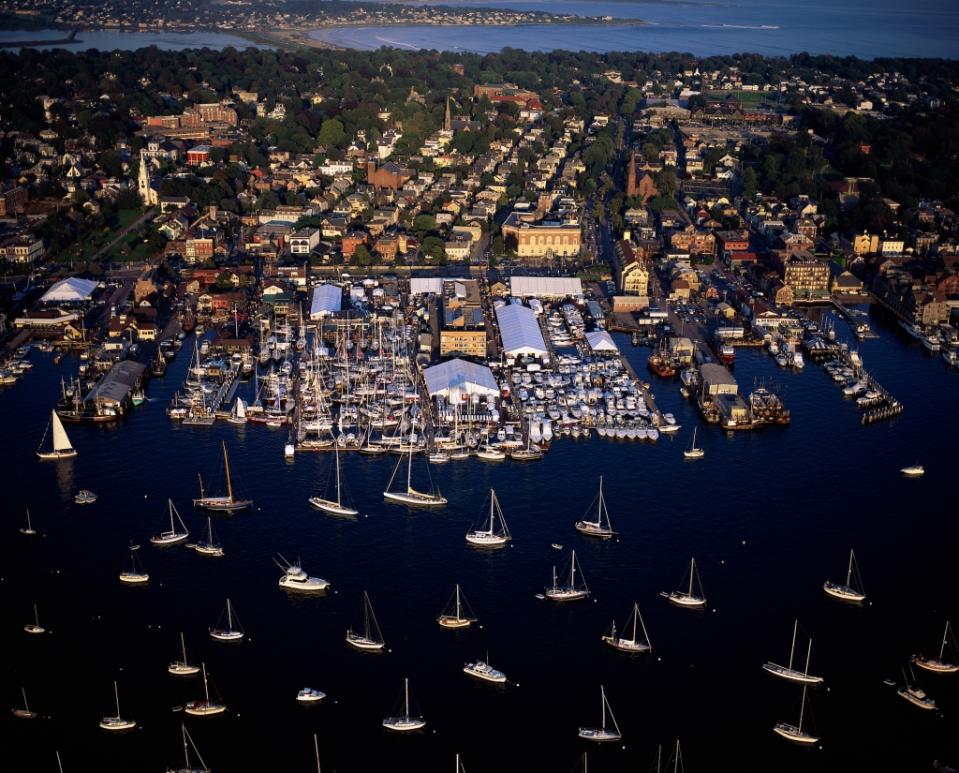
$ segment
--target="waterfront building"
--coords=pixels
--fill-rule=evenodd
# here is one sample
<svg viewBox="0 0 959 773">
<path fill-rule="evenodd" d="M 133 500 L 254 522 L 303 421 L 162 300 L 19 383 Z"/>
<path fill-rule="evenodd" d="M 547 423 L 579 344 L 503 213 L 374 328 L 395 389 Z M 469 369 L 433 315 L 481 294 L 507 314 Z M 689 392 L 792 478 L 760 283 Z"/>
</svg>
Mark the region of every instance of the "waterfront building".
<svg viewBox="0 0 959 773">
<path fill-rule="evenodd" d="M 547 358 L 548 352 L 539 323 L 534 312 L 529 308 L 517 303 L 501 306 L 497 309 L 496 314 L 503 346 L 503 352 L 506 357 L 511 358 L 527 355 L 540 358 Z"/>
</svg>

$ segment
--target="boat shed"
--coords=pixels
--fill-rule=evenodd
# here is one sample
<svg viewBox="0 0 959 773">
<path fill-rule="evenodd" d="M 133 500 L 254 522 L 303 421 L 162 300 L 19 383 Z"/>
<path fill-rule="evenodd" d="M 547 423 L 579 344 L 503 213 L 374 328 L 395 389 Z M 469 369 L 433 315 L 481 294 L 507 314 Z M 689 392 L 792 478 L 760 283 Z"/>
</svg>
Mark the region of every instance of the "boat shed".
<svg viewBox="0 0 959 773">
<path fill-rule="evenodd" d="M 581 280 L 575 277 L 529 276 L 513 276 L 510 280 L 510 291 L 512 295 L 523 298 L 532 297 L 555 299 L 570 297 L 582 297 L 583 291 Z"/>
<path fill-rule="evenodd" d="M 100 282 L 74 277 L 69 277 L 53 284 L 44 294 L 41 299 L 41 303 L 84 303 L 90 300 L 93 292 L 98 286 Z"/>
<path fill-rule="evenodd" d="M 133 360 L 124 360 L 114 364 L 86 396 L 85 402 L 104 407 L 120 409 L 124 408 L 128 402 L 132 391 L 141 383 L 146 366 Z"/>
<path fill-rule="evenodd" d="M 342 304 L 343 291 L 339 286 L 331 284 L 321 284 L 314 288 L 311 305 L 310 318 L 314 320 L 329 316 L 341 310 Z"/>
<path fill-rule="evenodd" d="M 475 400 L 481 397 L 496 397 L 499 393 L 499 389 L 491 370 L 487 367 L 461 359 L 455 358 L 425 369 L 423 375 L 430 398 L 440 396 L 452 404 L 471 399 Z"/>
<path fill-rule="evenodd" d="M 503 345 L 504 354 L 508 357 L 527 355 L 539 357 L 547 357 L 548 351 L 536 315 L 532 310 L 520 304 L 513 303 L 496 308 L 496 314 Z"/>
<path fill-rule="evenodd" d="M 727 368 L 717 363 L 706 363 L 701 366 L 701 374 L 705 393 L 713 396 L 720 395 L 736 395 L 738 391 L 738 385 L 735 379 Z"/>
<path fill-rule="evenodd" d="M 411 277 L 410 282 L 410 295 L 427 295 L 431 294 L 442 295 L 443 291 L 443 279 L 440 277 Z"/>
<path fill-rule="evenodd" d="M 593 331 L 585 334 L 586 339 L 591 351 L 595 354 L 618 354 L 619 350 L 609 333 L 605 331 Z"/>
</svg>

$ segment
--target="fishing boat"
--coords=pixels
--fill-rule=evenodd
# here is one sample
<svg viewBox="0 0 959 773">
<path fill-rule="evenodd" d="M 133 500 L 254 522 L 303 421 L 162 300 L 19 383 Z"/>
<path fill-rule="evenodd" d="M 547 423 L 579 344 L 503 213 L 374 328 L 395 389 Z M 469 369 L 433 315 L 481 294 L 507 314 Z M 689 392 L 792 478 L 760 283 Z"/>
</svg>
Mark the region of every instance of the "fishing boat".
<svg viewBox="0 0 959 773">
<path fill-rule="evenodd" d="M 21 688 L 21 692 L 23 701 L 23 707 L 16 707 L 12 709 L 12 713 L 15 718 L 24 719 L 35 719 L 39 716 L 37 712 L 31 710 L 28 703 L 25 688 Z"/>
<path fill-rule="evenodd" d="M 597 742 L 611 742 L 621 740 L 622 735 L 605 694 L 605 689 L 601 685 L 601 695 L 602 719 L 600 727 L 580 727 L 578 731 L 578 737 L 582 739 Z M 610 728 L 607 723 L 607 715 L 609 720 Z"/>
<path fill-rule="evenodd" d="M 195 744 L 189 734 L 185 725 L 181 722 L 181 730 L 184 759 L 184 766 L 179 768 L 167 768 L 167 773 L 210 773 L 209 769 L 206 765 Z M 200 767 L 195 767 L 191 760 L 190 750 L 191 748 L 198 761 Z"/>
<path fill-rule="evenodd" d="M 444 611 L 437 619 L 439 626 L 444 628 L 453 629 L 466 628 L 478 620 L 473 614 L 458 583 Z"/>
<path fill-rule="evenodd" d="M 227 623 L 226 627 L 216 627 L 209 629 L 209 634 L 214 640 L 226 642 L 236 642 L 240 641 L 244 638 L 245 634 L 237 619 L 236 623 L 238 627 L 234 629 L 234 615 L 230 599 L 227 599 L 225 611 L 227 619 Z"/>
<path fill-rule="evenodd" d="M 168 506 L 170 526 L 169 530 L 161 532 L 158 534 L 151 536 L 150 541 L 154 546 L 163 547 L 167 547 L 185 542 L 189 537 L 189 532 L 178 512 L 172 502 L 172 499 L 168 499 Z M 177 532 L 176 522 L 178 522 L 182 530 Z"/>
<path fill-rule="evenodd" d="M 808 688 L 808 684 L 803 684 L 802 691 L 802 697 L 798 725 L 794 725 L 790 723 L 782 722 L 778 723 L 773 727 L 773 731 L 780 736 L 790 741 L 798 744 L 809 745 L 817 743 L 820 740 L 818 736 L 815 736 L 803 730 L 803 718 L 806 699 L 806 693 Z"/>
<path fill-rule="evenodd" d="M 131 545 L 130 551 L 131 561 L 131 570 L 123 571 L 119 574 L 119 581 L 126 584 L 144 584 L 148 583 L 150 575 L 144 569 L 142 565 L 138 560 L 137 553 L 139 549 L 139 545 Z"/>
<path fill-rule="evenodd" d="M 363 595 L 364 611 L 364 619 L 362 632 L 354 632 L 351 627 L 346 631 L 346 642 L 351 646 L 361 651 L 380 652 L 385 648 L 385 643 L 371 604 L 368 594 L 365 590 Z"/>
<path fill-rule="evenodd" d="M 467 543 L 475 546 L 487 548 L 499 548 L 505 546 L 512 538 L 509 532 L 501 509 L 496 496 L 495 490 L 491 489 L 490 494 L 490 504 L 488 520 L 484 517 L 483 521 L 466 534 Z"/>
<path fill-rule="evenodd" d="M 421 729 L 426 726 L 426 721 L 420 716 L 412 716 L 410 713 L 410 707 L 408 683 L 408 678 L 404 678 L 404 697 L 402 714 L 385 718 L 382 722 L 384 728 L 397 732 L 408 732 Z"/>
<path fill-rule="evenodd" d="M 204 717 L 216 715 L 224 713 L 227 710 L 225 705 L 211 700 L 209 692 L 207 673 L 205 663 L 201 663 L 203 681 L 204 697 L 200 699 L 188 701 L 184 707 L 184 711 L 187 715 Z"/>
<path fill-rule="evenodd" d="M 919 464 L 913 465 L 901 468 L 900 472 L 907 477 L 920 477 L 924 475 L 924 467 Z"/>
<path fill-rule="evenodd" d="M 334 444 L 335 466 L 335 483 L 336 499 L 332 500 L 319 497 L 310 497 L 308 501 L 314 507 L 329 514 L 348 517 L 353 517 L 358 515 L 359 511 L 343 504 L 342 498 L 341 477 L 339 454 L 339 444 Z"/>
<path fill-rule="evenodd" d="M 194 507 L 214 511 L 232 512 L 252 507 L 253 503 L 252 499 L 243 499 L 234 497 L 228 457 L 226 446 L 224 441 L 222 446 L 227 492 L 225 496 L 216 496 L 210 497 L 206 496 L 203 486 L 202 478 L 200 478 L 200 497 L 193 500 Z"/>
<path fill-rule="evenodd" d="M 185 641 L 185 636 L 181 631 L 180 636 L 181 642 L 182 660 L 178 661 L 174 661 L 169 664 L 167 668 L 168 673 L 175 676 L 193 676 L 200 672 L 201 668 L 188 662 L 186 654 Z"/>
<path fill-rule="evenodd" d="M 438 491 L 420 492 L 413 488 L 411 476 L 412 472 L 412 462 L 414 446 L 415 419 L 412 424 L 410 439 L 407 452 L 407 485 L 405 491 L 392 491 L 391 489 L 402 461 L 402 455 L 398 460 L 384 494 L 384 498 L 388 501 L 415 507 L 423 507 L 428 508 L 445 506 L 449 501 Z"/>
<path fill-rule="evenodd" d="M 33 605 L 34 615 L 34 622 L 24 625 L 24 631 L 29 634 L 34 635 L 38 635 L 46 633 L 46 628 L 39 624 L 38 608 L 36 604 Z"/>
<path fill-rule="evenodd" d="M 30 513 L 29 509 L 26 509 L 26 519 L 27 523 L 26 527 L 20 528 L 19 530 L 21 534 L 28 536 L 35 536 L 37 532 L 33 529 L 31 519 Z"/>
<path fill-rule="evenodd" d="M 100 728 L 108 731 L 115 732 L 125 731 L 133 729 L 137 726 L 137 721 L 130 719 L 126 719 L 121 716 L 118 693 L 117 681 L 114 681 L 114 687 L 116 711 L 116 715 L 103 717 L 99 724 Z"/>
<path fill-rule="evenodd" d="M 950 624 L 948 620 L 946 623 L 939 654 L 937 658 L 931 658 L 921 655 L 913 655 L 912 662 L 919 667 L 925 670 L 936 673 L 954 673 L 959 671 L 959 665 L 955 661 L 955 657 L 951 660 L 946 660 L 946 651 L 947 647 L 951 647 L 953 653 L 956 653 L 955 639 L 950 637 Z"/>
<path fill-rule="evenodd" d="M 506 683 L 507 679 L 506 674 L 488 665 L 488 653 L 486 662 L 481 660 L 471 663 L 464 664 L 463 672 L 468 675 L 481 680 L 499 684 Z"/>
<path fill-rule="evenodd" d="M 661 596 L 665 597 L 672 603 L 678 606 L 689 608 L 702 608 L 706 606 L 706 601 L 701 580 L 696 567 L 695 558 L 692 558 L 689 571 L 689 580 L 688 587 L 684 590 L 681 589 L 669 592 L 661 592 Z M 699 588 L 698 593 L 694 591 L 694 582 L 697 583 Z"/>
<path fill-rule="evenodd" d="M 287 561 L 283 556 L 278 554 L 278 558 L 273 561 L 285 572 L 278 581 L 279 587 L 285 590 L 300 593 L 311 593 L 325 591 L 329 586 L 329 582 L 322 578 L 309 576 L 302 568 L 298 560 L 294 562 Z"/>
<path fill-rule="evenodd" d="M 851 548 L 845 583 L 836 583 L 826 579 L 823 585 L 824 591 L 831 596 L 852 603 L 860 603 L 867 598 L 862 586 L 861 578 L 852 548 Z"/>
<path fill-rule="evenodd" d="M 704 449 L 696 447 L 696 433 L 698 428 L 694 426 L 694 430 L 691 443 L 690 448 L 683 451 L 684 459 L 699 459 L 704 457 Z"/>
<path fill-rule="evenodd" d="M 81 505 L 86 504 L 91 504 L 97 501 L 97 495 L 88 490 L 82 489 L 75 495 L 74 502 Z"/>
<path fill-rule="evenodd" d="M 303 704 L 314 704 L 322 701 L 326 696 L 324 692 L 308 687 L 304 687 L 298 691 L 296 698 L 297 702 Z"/>
<path fill-rule="evenodd" d="M 763 669 L 775 676 L 797 683 L 818 685 L 824 682 L 823 677 L 808 674 L 808 665 L 811 654 L 812 639 L 809 639 L 807 655 L 807 671 L 800 671 L 793 668 L 796 640 L 798 628 L 798 619 L 794 623 L 794 627 L 788 665 L 784 666 L 769 661 L 763 665 Z"/>
<path fill-rule="evenodd" d="M 598 496 L 595 498 L 596 504 L 595 520 L 590 520 L 585 517 L 575 523 L 576 530 L 583 534 L 604 539 L 610 539 L 617 533 L 612 530 L 608 512 L 605 503 L 603 488 L 603 479 L 600 475 Z"/>
<path fill-rule="evenodd" d="M 915 685 L 915 679 L 910 665 L 908 677 L 904 668 L 902 672 L 905 682 L 904 686 L 897 690 L 897 694 L 905 700 L 919 708 L 929 711 L 938 709 L 936 701 L 926 694 L 924 690 Z"/>
<path fill-rule="evenodd" d="M 575 550 L 571 550 L 569 579 L 565 584 L 559 584 L 555 564 L 552 570 L 552 583 L 544 590 L 544 597 L 548 600 L 558 602 L 566 602 L 586 599 L 590 593 L 580 568 L 579 579 L 577 579 L 577 562 Z"/>
<path fill-rule="evenodd" d="M 77 451 L 73 448 L 61 421 L 56 411 L 52 411 L 49 423 L 36 453 L 38 458 L 42 461 L 47 461 L 71 458 L 77 456 Z M 52 446 L 48 451 L 41 450 L 44 446 L 46 436 L 52 426 Z"/>
<path fill-rule="evenodd" d="M 203 555 L 214 557 L 222 557 L 225 553 L 224 549 L 221 544 L 217 541 L 212 528 L 212 519 L 209 515 L 207 518 L 208 524 L 207 535 L 205 539 L 198 540 L 192 547 L 196 553 Z"/>
<path fill-rule="evenodd" d="M 632 611 L 626 622 L 625 630 L 631 630 L 630 638 L 626 638 L 618 631 L 614 620 L 609 631 L 601 637 L 603 641 L 613 648 L 623 652 L 632 653 L 648 653 L 652 651 L 652 646 L 642 617 L 637 603 L 634 603 Z M 638 635 L 640 626 L 643 634 L 641 639 Z"/>
</svg>

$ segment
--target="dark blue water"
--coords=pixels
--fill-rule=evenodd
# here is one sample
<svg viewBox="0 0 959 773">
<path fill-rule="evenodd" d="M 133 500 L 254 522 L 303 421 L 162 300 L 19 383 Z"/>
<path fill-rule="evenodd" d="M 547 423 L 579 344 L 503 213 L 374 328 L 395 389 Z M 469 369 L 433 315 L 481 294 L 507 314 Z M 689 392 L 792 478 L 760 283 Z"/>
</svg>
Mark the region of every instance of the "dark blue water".
<svg viewBox="0 0 959 773">
<path fill-rule="evenodd" d="M 394 460 L 343 456 L 343 474 L 364 517 L 353 523 L 320 515 L 305 500 L 323 487 L 331 460 L 328 455 L 281 457 L 286 432 L 253 426 L 194 429 L 171 425 L 163 411 L 188 366 L 184 354 L 149 389 L 150 401 L 116 427 L 67 426 L 79 455 L 73 463 L 39 464 L 33 455 L 63 375 L 77 366 L 34 351 L 35 370 L 0 396 L 4 470 L 2 570 L 4 697 L 12 707 L 26 685 L 32 708 L 52 718 L 31 724 L 5 718 L 7 770 L 55 771 L 54 749 L 61 750 L 66 770 L 158 770 L 177 761 L 180 715 L 171 709 L 200 694 L 197 680 L 177 681 L 165 673 L 184 630 L 191 661 L 205 661 L 230 714 L 187 724 L 213 770 L 309 770 L 314 732 L 319 734 L 325 770 L 448 770 L 459 751 L 468 770 L 571 770 L 586 747 L 576 739 L 577 726 L 599 722 L 599 685 L 603 683 L 624 735 L 624 748 L 590 749 L 591 771 L 646 770 L 658 744 L 681 738 L 688 770 L 926 770 L 933 759 L 959 760 L 959 680 L 923 674 L 918 680 L 941 705 L 942 715 L 920 712 L 883 685 L 914 652 L 936 648 L 945 618 L 956 619 L 954 471 L 957 378 L 888 323 L 872 321 L 882 335 L 859 346 L 868 369 L 907 406 L 899 420 L 860 428 L 858 411 L 817 366 L 786 374 L 758 351 L 740 351 L 734 373 L 746 391 L 755 377 L 771 377 L 784 386 L 794 422 L 788 428 L 734 435 L 700 425 L 705 460 L 685 464 L 681 453 L 698 418 L 671 381 L 653 384 L 660 406 L 675 413 L 684 431 L 657 444 L 562 440 L 540 464 L 456 462 L 432 471 L 451 505 L 439 513 L 409 512 L 381 500 Z M 221 439 L 228 441 L 236 477 L 256 500 L 256 511 L 215 519 L 227 556 L 218 562 L 179 548 L 139 551 L 152 580 L 146 589 L 119 586 L 130 540 L 143 543 L 162 526 L 170 496 L 194 531 L 206 522 L 189 507 L 198 471 L 213 475 Z M 810 692 L 806 720 L 822 737 L 821 749 L 794 749 L 772 734 L 773 723 L 798 719 L 800 689 L 763 673 L 762 662 L 786 659 L 794 617 L 814 638 L 813 669 L 827 684 Z M 549 545 L 575 547 L 594 596 L 590 602 L 557 608 L 535 598 L 562 556 Z M 514 548 L 489 554 L 467 549 L 463 537 L 494 485 L 515 538 Z M 630 658 L 606 649 L 599 638 L 614 616 L 621 624 L 635 599 L 641 606 L 655 650 L 651 657 Z M 355 653 L 342 641 L 347 625 L 359 622 L 362 590 L 369 590 L 390 652 L 378 657 Z M 294 601 L 278 589 L 277 551 L 334 583 L 329 597 Z M 842 579 L 850 546 L 855 546 L 870 600 L 862 609 L 831 602 L 820 589 L 825 577 Z M 618 541 L 602 544 L 577 535 L 571 526 L 593 499 L 601 473 Z M 419 737 L 389 737 L 379 723 L 396 708 L 405 675 L 429 726 Z M 699 614 L 672 607 L 657 595 L 678 585 L 691 556 L 697 557 L 710 608 Z M 483 626 L 458 633 L 440 630 L 434 621 L 459 581 Z M 217 645 L 207 637 L 229 595 L 251 640 L 238 646 Z M 140 729 L 123 737 L 104 736 L 96 722 L 112 710 L 111 680 L 119 679 L 123 714 L 140 721 Z M 486 654 L 519 685 L 496 689 L 462 675 L 462 664 Z M 305 711 L 293 699 L 305 684 L 327 692 L 325 705 Z M 35 601 L 51 634 L 37 639 L 21 633 Z M 903 480 L 897 469 L 918 460 L 927 466 L 924 480 Z M 27 506 L 43 536 L 30 539 L 17 533 Z M 71 501 L 79 486 L 100 494 L 96 505 L 80 508 Z M 619 342 L 641 373 L 648 352 Z"/>
<path fill-rule="evenodd" d="M 183 33 L 164 31 L 128 31 L 99 29 L 79 31 L 76 42 L 35 47 L 41 50 L 60 48 L 72 51 L 84 51 L 89 49 L 112 50 L 135 50 L 152 46 L 165 50 L 178 50 L 207 48 L 220 49 L 231 47 L 239 49 L 250 48 L 271 48 L 271 46 L 255 43 L 236 34 L 203 30 Z M 55 40 L 65 37 L 67 33 L 63 30 L 53 29 L 35 30 L 0 30 L 0 46 L 11 46 L 20 41 Z"/>
</svg>

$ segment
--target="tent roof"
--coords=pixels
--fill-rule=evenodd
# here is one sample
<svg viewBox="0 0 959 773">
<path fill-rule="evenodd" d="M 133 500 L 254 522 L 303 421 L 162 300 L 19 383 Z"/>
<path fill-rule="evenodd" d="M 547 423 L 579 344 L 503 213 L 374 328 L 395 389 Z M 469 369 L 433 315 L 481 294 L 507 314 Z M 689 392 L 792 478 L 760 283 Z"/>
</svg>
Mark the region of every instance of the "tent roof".
<svg viewBox="0 0 959 773">
<path fill-rule="evenodd" d="M 314 289 L 310 312 L 311 318 L 340 311 L 343 292 L 339 286 L 331 284 L 321 284 Z"/>
<path fill-rule="evenodd" d="M 99 285 L 98 281 L 84 279 L 77 277 L 70 277 L 59 281 L 53 284 L 41 298 L 41 302 L 81 302 L 89 299 L 92 293 Z"/>
<path fill-rule="evenodd" d="M 619 352 L 618 348 L 611 336 L 607 331 L 595 331 L 586 333 L 586 338 L 591 350 L 595 352 Z"/>
<path fill-rule="evenodd" d="M 499 389 L 490 369 L 484 366 L 461 359 L 456 358 L 425 369 L 423 373 L 428 393 L 432 396 L 438 394 L 447 395 L 451 390 L 462 391 L 472 394 L 498 394 Z"/>
<path fill-rule="evenodd" d="M 548 353 L 535 313 L 530 309 L 522 305 L 515 303 L 498 307 L 496 312 L 504 349 L 507 354 L 525 354 L 544 355 Z"/>
<path fill-rule="evenodd" d="M 581 280 L 575 277 L 512 276 L 510 280 L 510 290 L 512 295 L 523 297 L 553 297 L 560 298 L 568 296 L 578 297 L 583 295 L 583 290 Z"/>
</svg>

